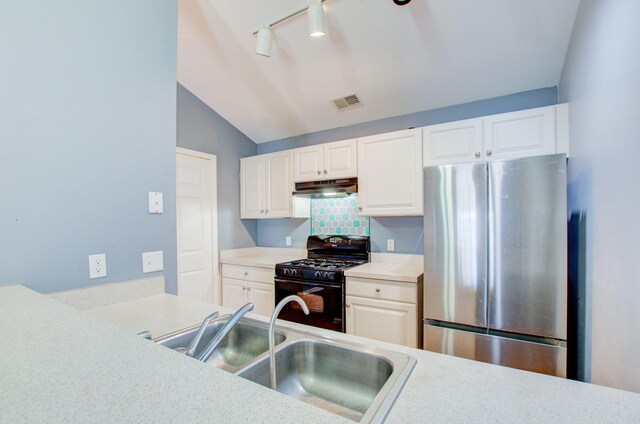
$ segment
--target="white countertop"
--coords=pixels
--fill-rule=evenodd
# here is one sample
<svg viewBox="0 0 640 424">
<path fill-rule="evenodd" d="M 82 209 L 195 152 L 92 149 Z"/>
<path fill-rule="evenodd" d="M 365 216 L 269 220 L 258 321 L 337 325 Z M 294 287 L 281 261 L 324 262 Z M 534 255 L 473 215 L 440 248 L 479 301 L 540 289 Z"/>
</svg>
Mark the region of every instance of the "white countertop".
<svg viewBox="0 0 640 424">
<path fill-rule="evenodd" d="M 265 268 L 274 270 L 277 263 L 286 262 L 299 259 L 306 257 L 306 251 L 299 249 L 268 248 L 266 247 L 255 247 L 251 248 L 226 250 L 221 252 L 220 259 L 220 264 L 227 264 Z"/>
<path fill-rule="evenodd" d="M 416 283 L 423 272 L 422 266 L 407 264 L 383 263 L 370 262 L 347 270 L 346 269 L 345 274 L 346 277 L 354 277 L 375 279 L 399 281 L 404 282 Z"/>
<path fill-rule="evenodd" d="M 0 332 L 4 337 L 0 349 L 3 367 L 0 377 L 0 422 L 265 422 L 290 423 L 311 422 L 336 423 L 349 421 L 214 368 L 135 336 L 137 332 L 148 329 L 159 334 L 183 328 L 188 321 L 195 325 L 211 311 L 225 308 L 188 301 L 169 295 L 160 295 L 80 312 L 22 287 L 0 287 Z M 318 329 L 314 329 L 319 335 L 329 335 L 339 340 L 362 343 L 411 354 L 419 361 L 387 419 L 387 423 L 432 422 L 488 423 L 595 422 L 640 422 L 640 395 L 583 383 L 467 360 Z M 253 316 L 266 321 L 267 317 Z"/>
</svg>

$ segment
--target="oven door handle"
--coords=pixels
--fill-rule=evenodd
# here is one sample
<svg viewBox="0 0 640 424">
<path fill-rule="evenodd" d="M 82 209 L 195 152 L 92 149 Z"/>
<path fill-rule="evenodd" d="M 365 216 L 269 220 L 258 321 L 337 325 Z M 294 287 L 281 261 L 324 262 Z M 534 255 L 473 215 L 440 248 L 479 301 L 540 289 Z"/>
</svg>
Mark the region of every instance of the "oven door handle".
<svg viewBox="0 0 640 424">
<path fill-rule="evenodd" d="M 327 283 L 315 281 L 305 280 L 297 280 L 287 279 L 276 277 L 275 276 L 274 280 L 276 287 L 278 283 L 287 284 L 296 284 L 309 286 L 313 286 L 318 289 L 326 288 L 335 289 L 343 289 L 345 285 Z"/>
</svg>

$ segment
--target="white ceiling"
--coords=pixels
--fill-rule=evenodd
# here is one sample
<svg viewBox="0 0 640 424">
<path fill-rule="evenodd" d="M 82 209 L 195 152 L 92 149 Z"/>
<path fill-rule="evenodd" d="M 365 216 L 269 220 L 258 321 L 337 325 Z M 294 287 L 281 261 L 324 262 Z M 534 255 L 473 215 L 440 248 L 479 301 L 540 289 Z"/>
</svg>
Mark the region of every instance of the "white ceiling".
<svg viewBox="0 0 640 424">
<path fill-rule="evenodd" d="M 178 59 L 178 81 L 250 138 L 257 143 L 529 90 L 558 85 L 574 22 L 579 0 L 412 0 L 408 6 L 397 6 L 390 0 L 327 0 L 325 4 L 328 35 L 317 39 L 307 36 L 306 13 L 273 27 L 274 44 L 270 58 L 255 55 L 254 30 L 309 4 L 311 0 L 179 0 Z M 357 93 L 364 106 L 340 112 L 329 99 Z"/>
</svg>

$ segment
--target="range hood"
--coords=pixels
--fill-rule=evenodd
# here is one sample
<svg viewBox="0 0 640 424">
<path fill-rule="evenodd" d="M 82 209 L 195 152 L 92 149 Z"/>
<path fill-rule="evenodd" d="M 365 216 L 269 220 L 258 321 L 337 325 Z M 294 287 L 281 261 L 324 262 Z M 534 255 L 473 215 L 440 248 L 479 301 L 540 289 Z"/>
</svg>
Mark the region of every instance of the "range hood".
<svg viewBox="0 0 640 424">
<path fill-rule="evenodd" d="M 319 181 L 304 182 L 296 183 L 293 195 L 302 197 L 313 198 L 345 197 L 353 193 L 357 193 L 357 178 L 348 178 L 344 179 L 339 179 Z"/>
</svg>

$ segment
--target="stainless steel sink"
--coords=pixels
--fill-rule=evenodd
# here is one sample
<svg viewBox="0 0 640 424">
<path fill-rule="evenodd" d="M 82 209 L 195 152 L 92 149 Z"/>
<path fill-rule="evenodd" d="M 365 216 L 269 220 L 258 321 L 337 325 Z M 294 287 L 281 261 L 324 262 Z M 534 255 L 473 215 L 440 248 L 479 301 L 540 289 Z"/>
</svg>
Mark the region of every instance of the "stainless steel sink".
<svg viewBox="0 0 640 424">
<path fill-rule="evenodd" d="M 242 318 L 225 338 L 220 345 L 207 361 L 207 363 L 230 372 L 234 372 L 264 353 L 268 351 L 268 324 L 248 318 Z M 166 347 L 179 350 L 187 347 L 197 332 L 199 325 L 153 340 Z M 228 314 L 211 322 L 207 327 L 195 351 L 194 356 L 198 356 L 201 352 L 229 318 Z M 283 332 L 275 332 L 275 345 L 282 343 L 287 338 Z"/>
<path fill-rule="evenodd" d="M 399 355 L 388 352 L 381 354 L 379 350 L 363 347 L 359 348 L 334 342 L 309 339 L 301 339 L 283 346 L 276 354 L 276 367 L 277 391 L 332 412 L 355 421 L 365 422 L 382 421 L 387 414 L 415 364 L 415 359 L 405 355 Z M 236 375 L 270 388 L 268 357 L 240 371 Z"/>
<path fill-rule="evenodd" d="M 275 334 L 277 391 L 360 423 L 378 423 L 384 421 L 415 365 L 416 359 L 408 355 L 354 343 L 338 341 L 320 336 L 313 332 L 302 330 L 297 326 L 277 325 Z M 207 363 L 264 386 L 270 388 L 268 345 L 268 323 L 245 317 L 241 319 L 210 358 Z M 186 348 L 198 330 L 199 325 L 153 340 L 160 344 L 173 349 Z M 196 349 L 196 357 L 230 316 L 224 316 L 210 323 Z"/>
</svg>

